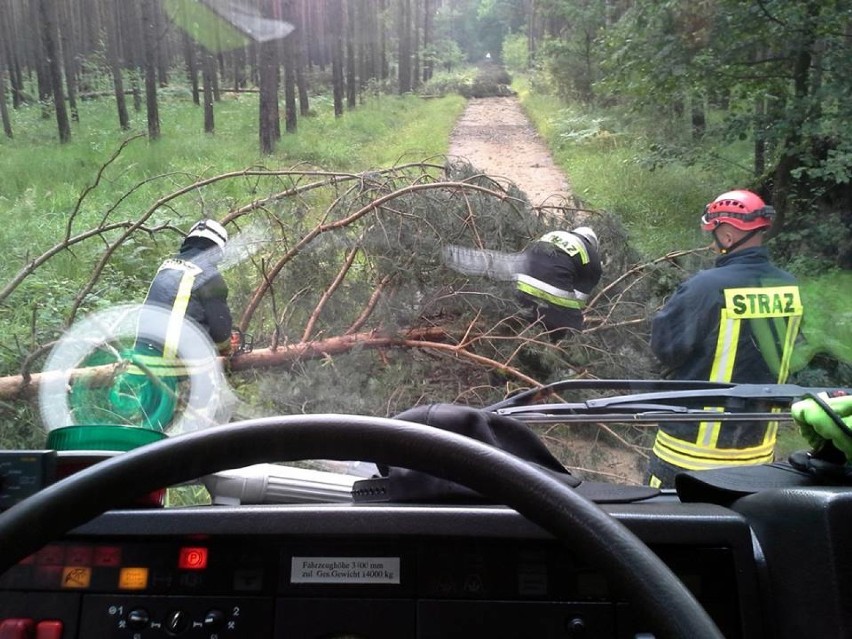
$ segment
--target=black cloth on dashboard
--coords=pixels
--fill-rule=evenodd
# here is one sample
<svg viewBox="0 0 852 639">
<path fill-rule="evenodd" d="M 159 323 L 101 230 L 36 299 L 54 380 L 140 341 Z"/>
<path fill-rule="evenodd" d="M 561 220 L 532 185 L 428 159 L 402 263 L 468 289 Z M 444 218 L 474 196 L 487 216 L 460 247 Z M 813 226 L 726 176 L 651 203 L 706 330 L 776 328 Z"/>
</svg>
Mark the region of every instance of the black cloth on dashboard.
<svg viewBox="0 0 852 639">
<path fill-rule="evenodd" d="M 447 404 L 434 404 L 414 408 L 397 415 L 397 419 L 424 424 L 479 440 L 525 460 L 542 471 L 571 487 L 596 503 L 621 503 L 645 499 L 657 495 L 659 490 L 645 486 L 625 486 L 585 481 L 569 472 L 551 453 L 535 433 L 519 420 L 470 407 Z M 487 503 L 492 501 L 472 490 L 453 482 L 418 471 L 392 466 L 378 465 L 381 477 L 356 482 L 352 493 L 356 501 Z"/>
</svg>

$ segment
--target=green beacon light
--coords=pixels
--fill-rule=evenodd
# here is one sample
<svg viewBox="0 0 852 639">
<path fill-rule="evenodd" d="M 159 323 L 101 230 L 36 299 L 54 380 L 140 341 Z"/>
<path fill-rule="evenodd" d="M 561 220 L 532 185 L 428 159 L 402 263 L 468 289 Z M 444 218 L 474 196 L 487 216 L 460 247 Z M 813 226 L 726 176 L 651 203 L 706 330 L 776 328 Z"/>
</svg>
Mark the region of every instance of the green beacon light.
<svg viewBox="0 0 852 639">
<path fill-rule="evenodd" d="M 39 408 L 47 433 L 46 448 L 54 450 L 78 470 L 88 463 L 164 439 L 170 435 L 205 428 L 228 420 L 231 395 L 214 344 L 202 329 L 189 321 L 182 327 L 180 348 L 172 356 L 165 356 L 155 346 L 161 327 L 168 324 L 168 311 L 147 307 L 140 322 L 141 305 L 127 305 L 112 308 L 87 317 L 70 328 L 48 356 L 39 390 Z"/>
</svg>

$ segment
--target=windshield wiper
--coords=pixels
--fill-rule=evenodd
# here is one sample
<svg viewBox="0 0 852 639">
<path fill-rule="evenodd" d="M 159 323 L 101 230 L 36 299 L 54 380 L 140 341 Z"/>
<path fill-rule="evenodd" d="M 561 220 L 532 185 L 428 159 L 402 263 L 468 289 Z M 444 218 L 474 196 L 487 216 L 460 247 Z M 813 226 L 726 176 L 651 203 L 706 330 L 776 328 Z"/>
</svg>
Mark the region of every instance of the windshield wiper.
<svg viewBox="0 0 852 639">
<path fill-rule="evenodd" d="M 782 420 L 789 419 L 789 406 L 806 394 L 838 390 L 834 388 L 804 387 L 792 384 L 741 384 L 672 380 L 637 381 L 633 380 L 565 380 L 516 394 L 483 410 L 528 421 L 544 422 L 589 421 L 635 421 L 648 422 L 675 418 L 679 421 L 693 421 Z M 544 399 L 581 391 L 630 391 L 626 394 L 558 403 L 543 403 Z"/>
</svg>

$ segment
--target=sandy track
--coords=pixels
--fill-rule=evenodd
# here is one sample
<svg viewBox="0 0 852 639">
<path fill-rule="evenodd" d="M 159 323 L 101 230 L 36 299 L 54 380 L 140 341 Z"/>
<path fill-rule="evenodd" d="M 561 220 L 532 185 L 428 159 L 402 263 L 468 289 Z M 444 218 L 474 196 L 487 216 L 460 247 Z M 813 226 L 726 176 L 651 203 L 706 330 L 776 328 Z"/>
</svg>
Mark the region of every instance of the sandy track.
<svg viewBox="0 0 852 639">
<path fill-rule="evenodd" d="M 524 113 L 516 97 L 493 97 L 487 98 L 471 99 L 451 134 L 449 153 L 450 157 L 465 160 L 478 169 L 499 181 L 514 182 L 527 196 L 533 206 L 570 206 L 570 187 L 566 175 L 554 162 L 549 150 Z"/>
</svg>

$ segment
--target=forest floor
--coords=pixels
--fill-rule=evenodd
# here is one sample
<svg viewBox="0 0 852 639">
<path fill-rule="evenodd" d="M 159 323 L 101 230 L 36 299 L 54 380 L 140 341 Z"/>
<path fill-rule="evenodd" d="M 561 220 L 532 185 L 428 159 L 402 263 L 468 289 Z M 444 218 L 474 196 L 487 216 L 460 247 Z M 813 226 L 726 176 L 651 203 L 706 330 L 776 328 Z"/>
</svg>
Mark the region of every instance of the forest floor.
<svg viewBox="0 0 852 639">
<path fill-rule="evenodd" d="M 556 165 L 548 148 L 523 111 L 517 98 L 512 97 L 472 98 L 455 126 L 451 137 L 448 155 L 468 162 L 475 168 L 504 184 L 509 180 L 525 193 L 533 206 L 551 206 L 570 205 L 571 189 L 566 173 Z M 557 457 L 580 476 L 595 481 L 637 484 L 642 482 L 646 462 L 635 448 L 623 441 L 611 431 L 588 424 L 588 436 L 571 436 L 570 442 L 563 438 L 556 438 L 549 428 L 543 432 L 545 442 Z"/>
</svg>

